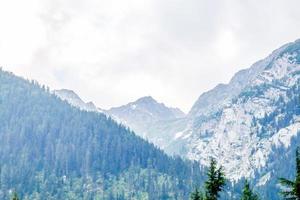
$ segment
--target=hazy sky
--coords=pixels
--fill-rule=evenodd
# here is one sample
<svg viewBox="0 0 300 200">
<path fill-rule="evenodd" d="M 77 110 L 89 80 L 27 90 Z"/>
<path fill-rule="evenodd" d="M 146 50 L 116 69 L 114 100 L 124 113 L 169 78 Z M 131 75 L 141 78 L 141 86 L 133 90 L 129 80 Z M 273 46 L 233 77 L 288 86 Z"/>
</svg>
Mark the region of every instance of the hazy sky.
<svg viewBox="0 0 300 200">
<path fill-rule="evenodd" d="M 188 111 L 201 93 L 210 89 L 219 83 L 226 83 L 240 69 L 249 67 L 253 63 L 265 57 L 275 49 L 284 44 L 300 38 L 300 0 L 105 0 L 0 0 L 0 64 L 4 69 L 31 79 L 35 79 L 44 84 L 49 85 L 51 89 L 67 88 L 75 91 L 86 101 L 92 101 L 102 109 L 124 104 L 143 96 L 150 95 L 159 101 Z"/>
</svg>

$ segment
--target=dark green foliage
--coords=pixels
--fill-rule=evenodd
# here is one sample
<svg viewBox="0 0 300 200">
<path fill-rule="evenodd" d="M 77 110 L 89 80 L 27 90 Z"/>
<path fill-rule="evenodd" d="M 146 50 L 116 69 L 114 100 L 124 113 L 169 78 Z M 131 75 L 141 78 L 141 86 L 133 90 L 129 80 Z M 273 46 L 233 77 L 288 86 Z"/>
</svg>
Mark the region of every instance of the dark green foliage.
<svg viewBox="0 0 300 200">
<path fill-rule="evenodd" d="M 241 200 L 257 200 L 259 199 L 257 194 L 254 193 L 250 187 L 250 185 L 248 181 L 246 179 L 244 186 L 242 195 Z"/>
<path fill-rule="evenodd" d="M 14 192 L 12 198 L 12 200 L 19 200 L 18 196 L 16 192 Z"/>
<path fill-rule="evenodd" d="M 205 184 L 205 191 L 204 196 L 197 188 L 191 195 L 191 200 L 199 199 L 202 200 L 217 200 L 220 196 L 220 192 L 224 189 L 226 182 L 225 176 L 223 170 L 221 165 L 221 167 L 217 167 L 217 164 L 215 159 L 211 159 L 207 174 L 207 179 L 204 184 Z"/>
<path fill-rule="evenodd" d="M 71 106 L 50 93 L 45 87 L 41 87 L 35 82 L 29 82 L 14 75 L 0 70 L 0 187 L 0 199 L 6 200 L 10 198 L 9 192 L 11 188 L 16 188 L 22 198 L 31 200 L 40 199 L 107 199 L 111 200 L 118 199 L 165 199 L 169 197 L 173 199 L 188 199 L 192 184 L 200 184 L 193 181 L 201 179 L 199 164 L 186 161 L 179 158 L 173 158 L 168 156 L 152 144 L 145 141 L 126 128 L 116 123 L 111 119 L 102 114 L 82 111 Z"/>
<path fill-rule="evenodd" d="M 280 178 L 279 180 L 280 184 L 284 187 L 283 191 L 281 191 L 282 196 L 286 199 L 293 200 L 300 200 L 300 151 L 299 146 L 296 151 L 296 176 L 295 180 L 292 181 L 284 178 Z"/>
<path fill-rule="evenodd" d="M 204 200 L 203 194 L 197 189 L 191 194 L 191 200 Z"/>
<path fill-rule="evenodd" d="M 223 188 L 225 185 L 225 176 L 221 167 L 218 168 L 217 165 L 216 161 L 213 159 L 212 158 L 210 164 L 207 175 L 208 177 L 208 178 L 205 182 L 205 199 L 208 200 L 217 200 L 219 196 L 219 194 L 223 189 Z"/>
</svg>

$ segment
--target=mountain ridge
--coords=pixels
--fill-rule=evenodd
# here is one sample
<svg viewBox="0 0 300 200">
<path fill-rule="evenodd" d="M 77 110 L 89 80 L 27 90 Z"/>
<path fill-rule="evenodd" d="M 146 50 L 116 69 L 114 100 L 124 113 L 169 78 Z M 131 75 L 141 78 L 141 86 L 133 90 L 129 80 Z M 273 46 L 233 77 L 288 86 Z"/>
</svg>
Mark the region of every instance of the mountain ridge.
<svg viewBox="0 0 300 200">
<path fill-rule="evenodd" d="M 144 198 L 153 199 L 160 199 L 166 195 L 172 198 L 188 199 L 193 184 L 198 184 L 201 179 L 200 168 L 199 164 L 168 156 L 164 152 L 135 134 L 127 128 L 117 123 L 102 113 L 87 111 L 71 105 L 34 81 L 29 81 L 15 76 L 11 73 L 0 70 L 0 150 L 0 174 L 1 178 L 0 185 L 0 199 L 10 199 L 11 191 L 16 190 L 22 199 L 98 199 L 111 200 L 140 199 Z M 71 96 L 77 97 L 70 91 Z"/>
<path fill-rule="evenodd" d="M 224 165 L 230 178 L 236 180 L 246 177 L 255 177 L 256 172 L 271 164 L 268 161 L 273 152 L 282 147 L 287 150 L 289 144 L 294 138 L 298 138 L 298 128 L 300 129 L 298 122 L 297 93 L 299 84 L 300 44 L 300 38 L 294 42 L 288 43 L 275 50 L 265 58 L 256 62 L 248 68 L 238 71 L 227 84 L 220 84 L 211 90 L 201 94 L 186 116 L 169 120 L 162 120 L 158 123 L 151 123 L 147 124 L 148 135 L 151 135 L 151 140 L 160 147 L 170 154 L 175 154 L 199 161 L 206 166 L 209 157 L 221 158 L 220 163 Z M 127 108 L 134 106 L 134 102 L 127 104 L 123 106 Z M 146 96 L 145 99 L 151 101 L 154 99 Z M 258 181 L 257 184 L 261 186 L 263 181 Z M 228 156 L 223 153 L 226 152 L 230 155 Z M 223 152 L 220 147 L 225 148 Z"/>
<path fill-rule="evenodd" d="M 297 138 L 300 127 L 297 108 L 299 101 L 297 101 L 300 76 L 300 40 L 296 40 L 295 42 L 289 43 L 272 52 L 269 56 L 253 64 L 250 68 L 237 72 L 228 84 L 218 86 L 200 96 L 192 108 L 188 115 L 189 119 L 183 132 L 180 137 L 176 138 L 177 143 L 181 141 L 181 146 L 177 147 L 186 150 L 180 154 L 192 159 L 200 161 L 202 164 L 207 165 L 210 156 L 216 158 L 224 167 L 229 177 L 235 181 L 243 177 L 255 177 L 256 172 L 271 164 L 268 162 L 270 154 L 278 148 L 287 148 L 293 137 Z M 174 144 L 172 149 L 176 149 L 176 144 Z"/>
<path fill-rule="evenodd" d="M 121 106 L 117 106 L 106 110 L 101 109 L 97 107 L 92 103 L 87 103 L 81 100 L 81 99 L 74 91 L 66 89 L 59 90 L 55 90 L 52 92 L 63 100 L 65 100 L 72 105 L 86 111 L 99 112 L 109 116 L 117 122 L 122 124 L 126 126 L 145 139 L 146 139 L 158 146 L 158 147 L 163 148 L 168 145 L 168 141 L 171 136 L 164 136 L 167 134 L 161 134 L 161 128 L 155 129 L 154 127 L 164 127 L 163 123 L 172 123 L 177 120 L 185 117 L 187 115 L 178 108 L 170 107 L 166 106 L 164 103 L 160 103 L 151 96 L 142 97 L 134 101 Z"/>
<path fill-rule="evenodd" d="M 208 102 L 219 102 L 227 98 L 231 98 L 242 90 L 249 81 L 263 70 L 263 66 L 267 63 L 271 61 L 279 55 L 286 48 L 293 43 L 292 42 L 284 45 L 275 50 L 269 55 L 264 59 L 262 59 L 252 64 L 250 68 L 246 68 L 238 71 L 233 76 L 227 84 L 221 83 L 217 85 L 217 86 L 210 90 L 201 94 L 190 110 L 188 114 L 189 116 L 192 115 L 196 115 L 196 107 L 201 107 L 201 103 L 205 105 L 202 105 L 207 107 Z M 223 90 L 225 89 L 228 94 L 229 92 L 229 96 L 219 96 L 218 91 Z M 300 39 L 295 41 L 296 43 L 300 41 Z M 207 101 L 202 103 L 203 99 Z M 211 96 L 211 98 L 210 98 L 206 96 Z M 208 98 L 209 100 L 206 99 Z M 214 106 L 216 109 L 215 105 Z"/>
<path fill-rule="evenodd" d="M 71 104 L 71 105 L 79 108 L 83 110 L 90 111 L 98 112 L 102 112 L 102 109 L 96 107 L 94 103 L 92 102 L 85 102 L 80 98 L 78 94 L 76 94 L 73 90 L 67 89 L 60 89 L 58 90 L 53 90 L 52 93 L 59 97 L 61 99 L 66 101 Z"/>
</svg>

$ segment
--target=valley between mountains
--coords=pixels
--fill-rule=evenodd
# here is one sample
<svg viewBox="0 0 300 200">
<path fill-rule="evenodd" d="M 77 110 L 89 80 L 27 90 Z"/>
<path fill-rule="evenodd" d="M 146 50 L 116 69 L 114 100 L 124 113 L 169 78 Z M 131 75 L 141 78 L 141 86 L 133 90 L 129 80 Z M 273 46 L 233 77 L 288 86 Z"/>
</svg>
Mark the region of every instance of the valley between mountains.
<svg viewBox="0 0 300 200">
<path fill-rule="evenodd" d="M 1 69 L 0 78 L 0 199 L 9 199 L 13 191 L 17 191 L 23 199 L 37 200 L 54 199 L 149 200 L 170 199 L 187 200 L 195 187 L 202 186 L 206 177 L 205 173 L 212 157 L 223 168 L 227 179 L 226 189 L 221 196 L 223 200 L 240 198 L 244 181 L 247 178 L 263 199 L 280 200 L 278 193 L 281 189 L 278 183 L 278 177 L 291 178 L 295 176 L 295 151 L 300 142 L 300 40 L 296 40 L 273 51 L 270 55 L 247 68 L 236 73 L 227 84 L 220 84 L 199 96 L 189 112 L 185 113 L 178 108 L 171 107 L 159 102 L 150 96 L 142 97 L 133 102 L 106 110 L 91 102 L 84 102 L 72 89 L 51 90 L 35 81 L 29 81 Z"/>
<path fill-rule="evenodd" d="M 254 178 L 259 174 L 263 174 L 262 178 L 256 181 L 259 186 L 267 183 L 272 175 L 275 165 L 281 164 L 274 157 L 282 157 L 294 149 L 293 141 L 298 140 L 300 127 L 300 119 L 299 115 L 300 109 L 299 85 L 300 77 L 300 40 L 287 44 L 274 51 L 267 57 L 258 61 L 249 67 L 236 73 L 228 84 L 220 84 L 211 90 L 201 94 L 188 113 L 184 113 L 177 108 L 172 108 L 158 102 L 151 97 L 143 97 L 134 102 L 107 110 L 102 110 L 94 106 L 89 109 L 89 104 L 84 103 L 74 92 L 65 90 L 56 90 L 56 94 L 73 105 L 85 110 L 91 110 L 98 112 L 102 112 L 135 131 L 137 134 L 153 143 L 171 155 L 179 155 L 186 158 L 199 161 L 202 165 L 207 165 L 210 157 L 216 158 L 220 164 L 224 166 L 227 176 L 234 181 L 246 177 Z"/>
</svg>

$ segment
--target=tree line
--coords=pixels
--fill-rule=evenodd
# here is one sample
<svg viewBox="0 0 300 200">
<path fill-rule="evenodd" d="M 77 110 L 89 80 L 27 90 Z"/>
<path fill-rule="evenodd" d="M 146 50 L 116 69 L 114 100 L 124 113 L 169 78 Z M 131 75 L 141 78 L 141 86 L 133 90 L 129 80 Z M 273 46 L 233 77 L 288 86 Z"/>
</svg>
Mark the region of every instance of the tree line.
<svg viewBox="0 0 300 200">
<path fill-rule="evenodd" d="M 211 159 L 209 167 L 207 173 L 207 179 L 204 184 L 204 190 L 196 188 L 194 192 L 191 194 L 190 199 L 193 200 L 218 200 L 221 192 L 225 192 L 224 187 L 226 184 L 226 178 L 222 166 L 217 167 L 217 163 L 215 159 Z M 279 182 L 282 187 L 280 194 L 285 200 L 300 200 L 300 148 L 298 147 L 296 151 L 296 176 L 293 181 L 285 178 L 279 178 L 278 182 Z M 245 180 L 243 189 L 242 194 L 240 198 L 242 200 L 259 200 L 261 199 L 257 193 L 253 191 L 248 180 Z"/>
<path fill-rule="evenodd" d="M 221 192 L 225 192 L 224 187 L 226 184 L 226 178 L 222 166 L 217 167 L 217 163 L 215 159 L 211 159 L 209 167 L 207 173 L 207 179 L 204 184 L 204 190 L 196 188 L 194 192 L 191 193 L 190 200 L 219 200 Z M 300 200 L 300 148 L 298 147 L 296 151 L 296 176 L 293 181 L 285 178 L 279 178 L 279 182 L 283 188 L 280 194 L 286 200 Z M 250 185 L 249 181 L 245 179 L 244 186 L 240 200 L 259 200 L 261 199 L 257 193 L 253 191 L 253 189 Z M 11 200 L 20 200 L 16 192 L 14 192 L 12 196 Z M 167 193 L 165 199 L 169 199 L 169 195 L 168 197 Z"/>
</svg>

